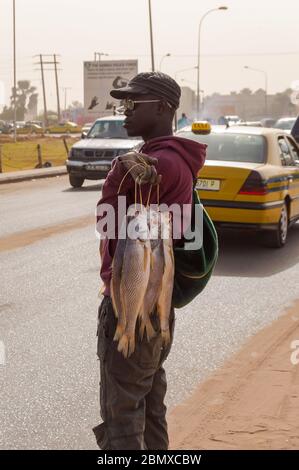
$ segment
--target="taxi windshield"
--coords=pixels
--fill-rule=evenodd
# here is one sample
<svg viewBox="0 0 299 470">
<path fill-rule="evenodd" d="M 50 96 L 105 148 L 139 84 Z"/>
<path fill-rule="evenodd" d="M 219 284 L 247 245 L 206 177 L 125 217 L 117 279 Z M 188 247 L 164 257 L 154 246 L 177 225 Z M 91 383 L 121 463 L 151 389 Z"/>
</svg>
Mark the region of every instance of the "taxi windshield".
<svg viewBox="0 0 299 470">
<path fill-rule="evenodd" d="M 190 139 L 202 143 L 208 144 L 207 153 L 207 160 L 233 161 L 240 162 L 263 163 L 265 162 L 266 147 L 266 142 L 264 137 L 260 135 L 249 134 L 217 133 L 212 133 L 208 135 L 197 135 L 190 131 L 183 132 L 178 132 L 176 136 Z"/>
</svg>

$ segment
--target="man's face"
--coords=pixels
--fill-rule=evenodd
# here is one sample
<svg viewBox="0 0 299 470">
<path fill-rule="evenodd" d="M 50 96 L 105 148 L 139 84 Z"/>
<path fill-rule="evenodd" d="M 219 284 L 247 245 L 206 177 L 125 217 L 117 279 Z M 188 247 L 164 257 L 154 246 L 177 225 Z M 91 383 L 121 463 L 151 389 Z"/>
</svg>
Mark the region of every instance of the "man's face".
<svg viewBox="0 0 299 470">
<path fill-rule="evenodd" d="M 158 123 L 161 118 L 161 114 L 160 107 L 161 101 L 157 102 L 147 103 L 136 103 L 133 110 L 126 110 L 124 114 L 125 114 L 126 118 L 124 122 L 124 127 L 127 132 L 129 137 L 141 136 L 143 137 L 151 134 L 152 129 L 156 127 Z M 126 98 L 135 101 L 158 100 L 160 99 L 150 94 L 144 95 L 135 95 L 131 94 Z"/>
</svg>

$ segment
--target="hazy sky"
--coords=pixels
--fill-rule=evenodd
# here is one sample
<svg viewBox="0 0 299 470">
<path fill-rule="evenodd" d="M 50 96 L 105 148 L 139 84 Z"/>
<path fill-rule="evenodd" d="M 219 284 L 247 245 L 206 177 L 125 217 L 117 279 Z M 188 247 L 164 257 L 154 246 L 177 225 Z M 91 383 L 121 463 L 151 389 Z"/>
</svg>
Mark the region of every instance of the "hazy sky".
<svg viewBox="0 0 299 470">
<path fill-rule="evenodd" d="M 206 93 L 237 91 L 245 87 L 255 89 L 264 87 L 264 75 L 244 69 L 244 65 L 265 70 L 268 74 L 270 93 L 285 90 L 295 80 L 299 80 L 299 45 L 298 40 L 299 0 L 285 0 L 281 2 L 270 0 L 230 0 L 219 2 L 212 0 L 152 0 L 152 6 L 156 68 L 159 68 L 162 56 L 168 52 L 172 55 L 163 60 L 162 70 L 177 78 L 180 84 L 196 88 L 196 70 L 175 73 L 179 70 L 196 67 L 198 28 L 200 19 L 205 12 L 220 5 L 228 6 L 229 10 L 210 13 L 204 20 L 201 35 L 202 70 L 201 77 L 201 87 Z M 68 92 L 68 103 L 76 99 L 83 101 L 83 60 L 93 60 L 95 51 L 108 53 L 111 59 L 138 58 L 140 72 L 151 68 L 148 17 L 148 0 L 16 0 L 17 22 L 17 79 L 30 79 L 40 92 L 40 75 L 33 56 L 37 54 L 60 54 L 61 68 L 59 75 L 61 87 L 72 87 Z M 4 81 L 7 102 L 12 82 L 12 0 L 0 0 L 0 80 Z M 46 72 L 48 102 L 51 107 L 55 107 L 54 73 Z M 43 107 L 40 94 L 39 108 Z M 64 95 L 61 90 L 61 99 L 64 104 Z"/>
</svg>

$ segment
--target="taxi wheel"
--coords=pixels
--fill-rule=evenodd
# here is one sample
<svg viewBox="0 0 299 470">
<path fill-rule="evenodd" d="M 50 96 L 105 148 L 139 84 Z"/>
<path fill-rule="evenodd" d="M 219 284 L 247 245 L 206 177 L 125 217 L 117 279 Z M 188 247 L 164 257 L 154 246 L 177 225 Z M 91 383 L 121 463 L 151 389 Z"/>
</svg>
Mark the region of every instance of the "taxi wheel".
<svg viewBox="0 0 299 470">
<path fill-rule="evenodd" d="M 69 176 L 69 180 L 72 187 L 75 188 L 80 188 L 82 186 L 84 182 L 84 178 L 82 177 L 77 176 L 70 174 Z"/>
<path fill-rule="evenodd" d="M 288 215 L 288 208 L 285 202 L 282 208 L 280 218 L 276 230 L 270 231 L 264 233 L 264 244 L 269 247 L 274 248 L 282 248 L 286 243 L 287 239 L 289 222 Z"/>
</svg>

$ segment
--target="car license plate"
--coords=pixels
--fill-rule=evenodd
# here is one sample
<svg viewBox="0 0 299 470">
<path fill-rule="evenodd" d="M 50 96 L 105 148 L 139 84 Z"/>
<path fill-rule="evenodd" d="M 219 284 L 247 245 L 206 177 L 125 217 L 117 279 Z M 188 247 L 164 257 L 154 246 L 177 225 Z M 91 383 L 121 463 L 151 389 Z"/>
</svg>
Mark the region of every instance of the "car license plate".
<svg viewBox="0 0 299 470">
<path fill-rule="evenodd" d="M 97 170 L 104 171 L 108 171 L 112 168 L 108 165 L 87 165 L 86 168 L 88 170 Z"/>
<path fill-rule="evenodd" d="M 210 179 L 199 179 L 197 180 L 196 189 L 198 190 L 202 190 L 219 191 L 220 189 L 220 180 Z"/>
</svg>

